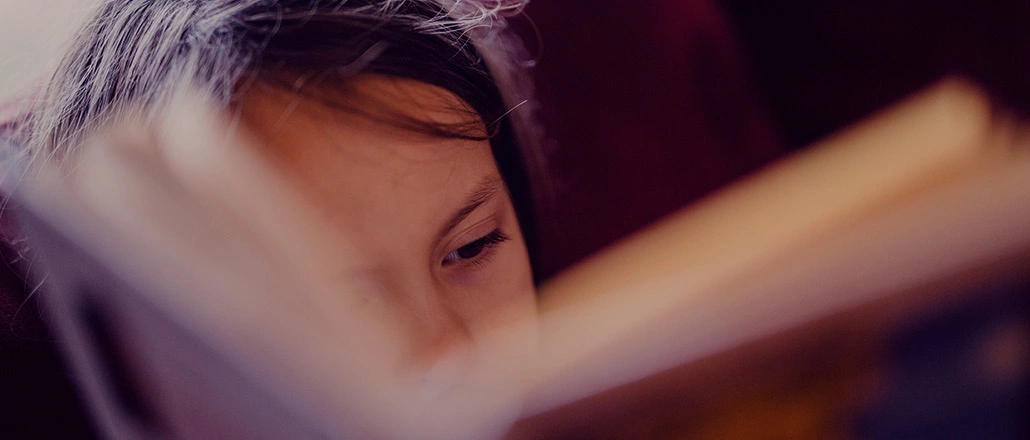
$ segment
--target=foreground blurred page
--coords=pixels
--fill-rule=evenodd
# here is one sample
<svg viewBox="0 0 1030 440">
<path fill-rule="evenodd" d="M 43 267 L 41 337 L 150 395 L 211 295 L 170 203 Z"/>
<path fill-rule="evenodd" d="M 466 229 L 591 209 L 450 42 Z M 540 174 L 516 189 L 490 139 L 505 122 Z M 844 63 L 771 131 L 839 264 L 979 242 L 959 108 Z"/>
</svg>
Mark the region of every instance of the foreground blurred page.
<svg viewBox="0 0 1030 440">
<path fill-rule="evenodd" d="M 935 87 L 642 232 L 556 278 L 542 289 L 542 381 L 530 402 L 531 411 L 546 412 L 525 423 L 527 436 L 547 437 L 557 432 L 633 439 L 644 433 L 692 433 L 700 437 L 709 424 L 696 416 L 705 413 L 713 420 L 735 418 L 703 406 L 761 384 L 794 383 L 801 394 L 803 380 L 780 379 L 838 364 L 853 370 L 856 363 L 840 356 L 868 357 L 894 327 L 904 326 L 983 288 L 1025 279 L 1030 238 L 1030 145 L 1025 124 L 992 107 L 984 93 L 968 83 L 951 79 Z M 858 406 L 858 390 L 830 401 L 840 405 L 821 419 L 805 414 L 811 424 L 846 431 L 842 410 Z M 812 348 L 837 343 L 854 345 L 852 354 Z M 722 408 L 742 416 L 772 403 Z M 768 437 L 755 430 L 746 437 L 775 438 L 779 422 L 770 421 Z M 742 436 L 741 430 L 713 434 L 716 438 Z M 649 418 L 650 423 L 634 423 L 635 417 Z M 657 407 L 664 416 L 648 417 Z M 757 410 L 755 417 L 776 412 Z M 692 420 L 681 428 L 676 420 Z"/>
</svg>

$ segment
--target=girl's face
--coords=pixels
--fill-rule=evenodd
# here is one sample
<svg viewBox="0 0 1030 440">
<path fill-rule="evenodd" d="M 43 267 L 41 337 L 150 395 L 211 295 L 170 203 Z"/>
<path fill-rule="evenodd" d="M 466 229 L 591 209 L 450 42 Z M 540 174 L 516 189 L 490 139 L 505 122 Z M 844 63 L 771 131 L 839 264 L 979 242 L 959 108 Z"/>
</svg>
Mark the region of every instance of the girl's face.
<svg viewBox="0 0 1030 440">
<path fill-rule="evenodd" d="M 344 236 L 359 258 L 339 271 L 367 286 L 363 301 L 393 317 L 407 341 L 399 368 L 440 381 L 444 388 L 484 367 L 481 352 L 492 350 L 498 328 L 535 320 L 535 298 L 528 256 L 513 205 L 493 158 L 489 142 L 438 137 L 404 128 L 397 121 L 423 121 L 447 124 L 465 123 L 470 116 L 460 99 L 445 90 L 414 81 L 369 75 L 358 77 L 349 86 L 347 105 L 361 111 L 346 111 L 273 88 L 259 87 L 240 98 L 240 117 L 264 143 L 265 153 L 304 193 Z M 492 356 L 491 365 L 525 365 L 535 336 L 524 330 L 506 337 L 503 356 Z"/>
</svg>

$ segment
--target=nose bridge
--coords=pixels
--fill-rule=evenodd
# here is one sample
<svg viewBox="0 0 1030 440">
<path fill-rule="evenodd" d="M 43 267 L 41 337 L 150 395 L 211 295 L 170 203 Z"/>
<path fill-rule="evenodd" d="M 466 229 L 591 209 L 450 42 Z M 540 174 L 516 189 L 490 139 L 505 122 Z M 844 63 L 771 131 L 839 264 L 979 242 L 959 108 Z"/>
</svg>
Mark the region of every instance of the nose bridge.
<svg viewBox="0 0 1030 440">
<path fill-rule="evenodd" d="M 472 342 L 472 334 L 467 321 L 458 307 L 460 303 L 450 296 L 445 286 L 435 281 L 428 271 L 405 270 L 400 273 L 394 272 L 386 284 L 393 291 L 389 294 L 396 297 L 401 307 L 401 319 L 405 320 L 408 327 L 416 357 L 427 362 L 435 361 L 454 352 L 468 349 Z"/>
</svg>

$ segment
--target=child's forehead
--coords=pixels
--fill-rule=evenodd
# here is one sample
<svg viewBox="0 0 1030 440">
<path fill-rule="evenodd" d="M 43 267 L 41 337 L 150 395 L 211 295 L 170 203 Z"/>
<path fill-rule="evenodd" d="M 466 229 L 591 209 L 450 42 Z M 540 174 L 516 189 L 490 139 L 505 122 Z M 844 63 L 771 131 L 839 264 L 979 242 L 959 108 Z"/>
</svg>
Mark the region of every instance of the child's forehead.
<svg viewBox="0 0 1030 440">
<path fill-rule="evenodd" d="M 417 173 L 420 168 L 465 167 L 470 162 L 493 161 L 486 136 L 469 138 L 435 135 L 419 129 L 415 124 L 438 124 L 442 127 L 452 127 L 462 124 L 473 124 L 484 136 L 485 130 L 479 118 L 469 122 L 470 115 L 460 99 L 443 89 L 417 81 L 380 76 L 364 75 L 356 78 L 340 95 L 323 100 L 308 94 L 294 93 L 271 87 L 258 87 L 240 97 L 236 110 L 245 126 L 260 139 L 270 154 L 281 160 L 306 160 L 340 161 L 338 166 L 362 174 L 359 168 L 409 168 L 404 174 Z M 343 102 L 327 104 L 330 99 Z"/>
<path fill-rule="evenodd" d="M 488 140 L 433 136 L 415 132 L 373 115 L 330 108 L 309 98 L 273 92 L 266 95 L 256 93 L 242 97 L 237 109 L 244 127 L 253 132 L 267 157 L 330 215 L 345 223 L 353 223 L 356 227 L 383 226 L 400 216 L 420 219 L 425 223 L 439 222 L 439 218 L 453 209 L 484 180 L 501 180 Z M 372 77 L 358 84 L 375 97 L 373 102 L 394 103 L 408 116 L 422 120 L 442 121 L 439 104 L 453 104 L 430 100 L 458 99 L 444 90 L 418 82 Z M 359 95 L 358 105 L 366 95 Z M 415 101 L 411 106 L 401 104 Z"/>
<path fill-rule="evenodd" d="M 359 117 L 348 118 L 348 123 L 363 123 L 367 125 L 388 123 L 400 128 L 407 128 L 410 135 L 425 134 L 429 132 L 451 132 L 468 137 L 487 138 L 486 125 L 479 114 L 471 106 L 449 90 L 428 83 L 406 78 L 374 74 L 362 74 L 344 79 L 322 80 L 300 77 L 288 87 L 275 83 L 256 82 L 239 92 L 238 107 L 261 106 L 268 112 L 280 111 L 280 118 L 290 117 L 292 113 L 299 113 L 300 118 L 316 124 L 339 120 L 341 113 Z M 395 134 L 405 134 L 398 130 Z"/>
</svg>

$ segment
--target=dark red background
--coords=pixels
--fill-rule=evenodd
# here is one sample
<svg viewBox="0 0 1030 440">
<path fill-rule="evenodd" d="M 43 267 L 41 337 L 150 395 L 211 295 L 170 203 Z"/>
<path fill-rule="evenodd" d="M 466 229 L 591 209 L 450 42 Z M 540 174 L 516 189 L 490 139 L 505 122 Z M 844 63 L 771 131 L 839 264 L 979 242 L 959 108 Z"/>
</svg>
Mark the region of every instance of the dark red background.
<svg viewBox="0 0 1030 440">
<path fill-rule="evenodd" d="M 551 274 L 587 254 L 726 183 L 949 74 L 963 74 L 981 82 L 1008 103 L 1030 110 L 1030 30 L 1030 1 L 1002 0 L 987 2 L 915 0 L 778 0 L 533 0 L 527 9 L 543 40 L 537 75 L 545 122 L 560 147 L 553 155 L 553 168 L 560 177 L 558 214 L 545 230 L 541 273 Z"/>
</svg>

